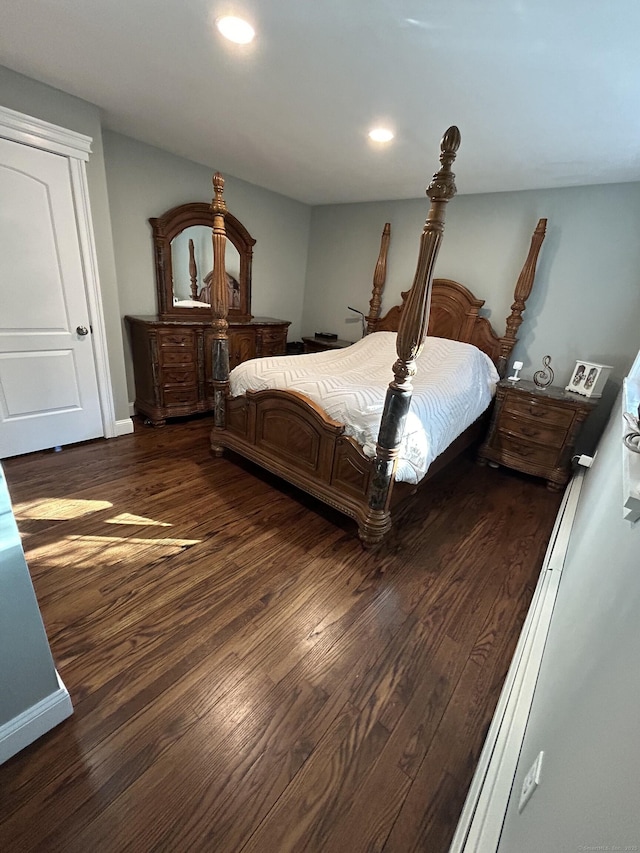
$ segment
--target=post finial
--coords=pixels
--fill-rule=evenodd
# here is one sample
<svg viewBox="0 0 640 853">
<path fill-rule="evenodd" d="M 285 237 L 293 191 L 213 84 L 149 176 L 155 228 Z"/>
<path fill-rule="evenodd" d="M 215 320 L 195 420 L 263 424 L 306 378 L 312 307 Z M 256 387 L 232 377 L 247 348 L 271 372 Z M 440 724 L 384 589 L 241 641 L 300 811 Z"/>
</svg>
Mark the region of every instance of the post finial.
<svg viewBox="0 0 640 853">
<path fill-rule="evenodd" d="M 461 135 L 457 126 L 450 126 L 443 136 L 440 145 L 441 151 L 440 156 L 441 168 L 433 177 L 426 192 L 432 202 L 442 201 L 447 202 L 456 195 L 455 176 L 451 169 L 461 142 Z"/>
<path fill-rule="evenodd" d="M 227 210 L 226 202 L 224 198 L 224 179 L 220 172 L 215 172 L 212 179 L 214 191 L 214 195 L 211 206 L 213 214 L 218 213 L 225 214 Z"/>
</svg>

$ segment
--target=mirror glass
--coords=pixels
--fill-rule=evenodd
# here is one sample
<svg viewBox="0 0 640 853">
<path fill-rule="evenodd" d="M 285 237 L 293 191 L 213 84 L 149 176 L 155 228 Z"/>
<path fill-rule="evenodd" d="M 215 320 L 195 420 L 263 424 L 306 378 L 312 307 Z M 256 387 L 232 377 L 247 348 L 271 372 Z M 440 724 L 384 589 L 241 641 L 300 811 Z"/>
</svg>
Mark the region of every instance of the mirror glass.
<svg viewBox="0 0 640 853">
<path fill-rule="evenodd" d="M 174 207 L 160 217 L 149 219 L 153 232 L 158 303 L 158 313 L 161 319 L 185 318 L 204 320 L 211 318 L 210 292 L 213 281 L 213 249 L 212 240 L 215 217 L 210 203 L 194 202 Z M 228 291 L 228 314 L 236 322 L 247 322 L 251 320 L 251 275 L 254 240 L 240 221 L 227 211 L 224 217 L 223 227 L 227 237 L 225 245 L 225 266 Z"/>
<path fill-rule="evenodd" d="M 171 241 L 171 260 L 173 279 L 173 305 L 179 307 L 181 303 L 196 301 L 209 304 L 208 286 L 213 269 L 212 229 L 203 225 L 195 225 L 186 228 Z M 225 249 L 225 266 L 229 291 L 228 296 L 229 309 L 240 309 L 240 252 L 228 238 Z"/>
</svg>

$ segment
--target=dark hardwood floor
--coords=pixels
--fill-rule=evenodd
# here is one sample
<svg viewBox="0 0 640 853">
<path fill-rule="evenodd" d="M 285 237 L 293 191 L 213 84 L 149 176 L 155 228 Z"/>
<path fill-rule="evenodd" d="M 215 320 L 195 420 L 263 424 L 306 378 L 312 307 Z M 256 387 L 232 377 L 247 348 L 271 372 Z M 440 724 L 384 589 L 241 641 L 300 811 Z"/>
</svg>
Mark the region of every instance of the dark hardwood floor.
<svg viewBox="0 0 640 853">
<path fill-rule="evenodd" d="M 56 664 L 75 705 L 75 715 L 0 767 L 0 851 L 19 851 L 188 851 L 281 853 L 285 851 L 440 853 L 448 848 L 531 597 L 560 500 L 539 481 L 510 472 L 475 466 L 471 458 L 461 458 L 427 486 L 378 553 L 362 551 L 353 522 L 239 460 L 209 457 L 207 418 L 155 429 L 139 427 L 134 435 L 6 460 L 4 466 L 35 587 Z"/>
</svg>

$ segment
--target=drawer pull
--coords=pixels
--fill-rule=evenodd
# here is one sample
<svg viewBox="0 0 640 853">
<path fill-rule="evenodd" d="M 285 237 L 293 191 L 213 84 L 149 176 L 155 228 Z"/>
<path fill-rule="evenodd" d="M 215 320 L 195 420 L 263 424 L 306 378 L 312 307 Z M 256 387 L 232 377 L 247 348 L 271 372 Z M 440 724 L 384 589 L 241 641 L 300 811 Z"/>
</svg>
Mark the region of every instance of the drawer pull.
<svg viewBox="0 0 640 853">
<path fill-rule="evenodd" d="M 531 437 L 535 437 L 540 434 L 540 430 L 524 426 L 520 426 L 520 431 L 524 436 Z"/>
<path fill-rule="evenodd" d="M 517 451 L 521 456 L 526 457 L 530 456 L 532 452 L 533 449 L 524 445 L 520 445 L 518 446 L 517 447 Z"/>
<path fill-rule="evenodd" d="M 178 346 L 182 347 L 191 345 L 193 340 L 192 336 L 186 335 L 172 334 L 174 335 L 161 335 L 161 346 Z"/>
</svg>

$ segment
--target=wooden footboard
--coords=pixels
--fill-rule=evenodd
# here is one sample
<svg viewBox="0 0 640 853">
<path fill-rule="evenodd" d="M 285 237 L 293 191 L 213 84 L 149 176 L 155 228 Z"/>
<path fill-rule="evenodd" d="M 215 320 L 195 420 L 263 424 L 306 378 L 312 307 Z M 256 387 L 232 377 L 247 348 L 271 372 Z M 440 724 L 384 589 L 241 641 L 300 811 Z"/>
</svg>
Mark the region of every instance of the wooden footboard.
<svg viewBox="0 0 640 853">
<path fill-rule="evenodd" d="M 361 540 L 369 545 L 377 544 L 392 525 L 388 506 L 380 518 L 370 518 L 368 495 L 374 465 L 354 439 L 344 434 L 345 426 L 329 418 L 322 409 L 303 395 L 293 391 L 264 390 L 227 400 L 225 428 L 214 427 L 211 436 L 212 451 L 218 455 L 226 448 L 238 453 L 358 521 Z"/>
<path fill-rule="evenodd" d="M 234 451 L 354 519 L 357 523 L 360 538 L 366 547 L 378 545 L 392 526 L 391 510 L 395 515 L 418 489 L 418 485 L 396 482 L 385 506 L 378 512 L 372 512 L 368 498 L 375 469 L 374 459 L 366 456 L 356 441 L 343 433 L 346 427 L 332 419 L 310 399 L 295 391 L 266 390 L 256 392 L 248 391 L 244 396 L 228 399 L 226 428 L 214 427 L 211 434 L 211 449 L 218 456 L 226 449 Z M 424 484 L 467 447 L 478 442 L 486 428 L 486 412 L 456 439 L 446 451 L 435 459 L 420 485 Z"/>
</svg>

